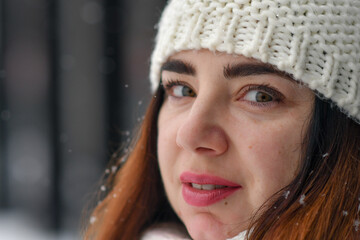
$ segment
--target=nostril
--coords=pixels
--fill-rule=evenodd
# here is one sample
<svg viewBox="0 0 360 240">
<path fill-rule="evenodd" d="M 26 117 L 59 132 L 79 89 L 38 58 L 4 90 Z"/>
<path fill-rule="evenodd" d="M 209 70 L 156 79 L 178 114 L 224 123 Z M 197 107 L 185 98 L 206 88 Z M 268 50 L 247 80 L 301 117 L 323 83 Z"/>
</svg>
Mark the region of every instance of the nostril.
<svg viewBox="0 0 360 240">
<path fill-rule="evenodd" d="M 216 150 L 210 148 L 202 147 L 198 147 L 197 149 L 196 147 L 196 152 L 200 154 L 213 155 L 217 155 L 217 154 Z"/>
<path fill-rule="evenodd" d="M 176 143 L 179 148 L 188 151 L 209 156 L 210 157 L 221 155 L 226 152 L 228 147 L 227 138 L 225 133 L 222 128 L 217 125 L 205 121 L 201 119 L 195 119 L 191 118 L 190 120 L 185 122 L 177 131 L 176 139 Z"/>
</svg>

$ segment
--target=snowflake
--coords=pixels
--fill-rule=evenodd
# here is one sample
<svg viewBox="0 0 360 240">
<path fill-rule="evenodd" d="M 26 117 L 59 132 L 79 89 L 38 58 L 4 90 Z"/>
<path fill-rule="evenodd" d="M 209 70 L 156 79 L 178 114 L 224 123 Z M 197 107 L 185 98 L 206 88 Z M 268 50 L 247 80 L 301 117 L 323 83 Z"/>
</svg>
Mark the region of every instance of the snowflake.
<svg viewBox="0 0 360 240">
<path fill-rule="evenodd" d="M 301 205 L 304 205 L 305 203 L 304 199 L 305 201 L 305 195 L 303 195 L 305 194 L 301 195 L 299 202 Z"/>
<path fill-rule="evenodd" d="M 360 221 L 358 218 L 357 221 L 356 219 L 354 223 L 355 231 L 357 231 L 359 230 L 360 223 Z"/>
<path fill-rule="evenodd" d="M 90 224 L 94 224 L 97 220 L 97 218 L 95 216 L 91 216 L 90 219 Z"/>
<path fill-rule="evenodd" d="M 286 191 L 284 194 L 285 199 L 287 199 L 290 193 L 290 191 Z"/>
</svg>

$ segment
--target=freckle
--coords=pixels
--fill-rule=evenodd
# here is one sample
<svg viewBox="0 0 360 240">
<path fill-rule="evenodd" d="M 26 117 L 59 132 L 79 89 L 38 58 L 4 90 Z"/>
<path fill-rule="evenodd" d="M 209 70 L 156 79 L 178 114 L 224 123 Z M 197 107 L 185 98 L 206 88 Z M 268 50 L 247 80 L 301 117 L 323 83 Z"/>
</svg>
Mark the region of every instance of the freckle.
<svg viewBox="0 0 360 240">
<path fill-rule="evenodd" d="M 226 202 L 223 204 L 228 205 L 228 202 L 224 201 Z"/>
<path fill-rule="evenodd" d="M 252 145 L 251 145 L 247 147 L 250 149 L 252 149 Z"/>
</svg>

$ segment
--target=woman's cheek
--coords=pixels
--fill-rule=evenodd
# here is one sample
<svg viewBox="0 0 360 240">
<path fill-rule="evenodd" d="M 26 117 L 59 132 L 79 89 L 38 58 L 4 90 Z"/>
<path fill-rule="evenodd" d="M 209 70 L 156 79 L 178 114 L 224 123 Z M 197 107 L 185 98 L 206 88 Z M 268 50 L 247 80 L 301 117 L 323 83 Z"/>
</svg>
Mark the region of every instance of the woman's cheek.
<svg viewBox="0 0 360 240">
<path fill-rule="evenodd" d="M 299 165 L 301 152 L 301 138 L 299 137 L 300 133 L 294 132 L 292 126 L 284 127 L 281 128 L 268 126 L 262 129 L 262 133 L 257 133 L 253 132 L 252 138 L 248 147 L 249 151 L 249 156 L 252 156 L 248 159 L 249 169 L 251 169 L 253 182 L 252 182 L 254 189 L 257 189 L 267 198 L 290 183 L 296 174 Z"/>
</svg>

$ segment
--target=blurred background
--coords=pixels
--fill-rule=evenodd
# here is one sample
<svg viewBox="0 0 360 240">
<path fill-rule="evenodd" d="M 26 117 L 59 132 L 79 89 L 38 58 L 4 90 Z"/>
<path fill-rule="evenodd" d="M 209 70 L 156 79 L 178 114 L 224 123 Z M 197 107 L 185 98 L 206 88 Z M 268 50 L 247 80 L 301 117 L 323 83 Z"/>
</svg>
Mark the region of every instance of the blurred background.
<svg viewBox="0 0 360 240">
<path fill-rule="evenodd" d="M 155 25 L 167 0 L 35 0 L 0 0 L 0 239 L 8 240 L 55 239 L 80 239 L 79 231 L 83 207 L 98 188 L 98 184 L 113 151 L 124 141 L 129 141 L 134 128 L 141 120 L 150 98 L 148 77 L 149 61 L 155 34 Z"/>
</svg>

